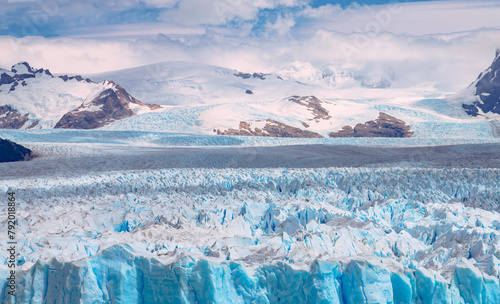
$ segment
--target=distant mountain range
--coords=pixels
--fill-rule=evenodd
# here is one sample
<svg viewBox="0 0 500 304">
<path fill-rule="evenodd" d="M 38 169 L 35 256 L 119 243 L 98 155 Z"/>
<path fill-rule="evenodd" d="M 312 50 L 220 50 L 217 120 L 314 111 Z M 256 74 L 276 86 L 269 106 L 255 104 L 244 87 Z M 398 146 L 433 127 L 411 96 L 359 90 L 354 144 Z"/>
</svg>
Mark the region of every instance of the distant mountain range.
<svg viewBox="0 0 500 304">
<path fill-rule="evenodd" d="M 415 134 L 427 135 L 430 131 L 422 129 L 423 124 L 456 123 L 457 119 L 472 124 L 479 116 L 488 119 L 496 118 L 500 112 L 500 80 L 497 76 L 500 69 L 499 53 L 491 65 L 465 90 L 447 98 L 438 98 L 430 105 L 425 102 L 434 92 L 418 89 L 398 90 L 390 88 L 391 76 L 383 75 L 379 77 L 337 73 L 331 71 L 311 80 L 295 77 L 288 71 L 281 75 L 256 72 L 244 72 L 208 65 L 179 62 L 169 62 L 84 77 L 63 75 L 55 76 L 48 70 L 32 68 L 26 61 L 16 64 L 9 70 L 0 69 L 0 128 L 19 129 L 54 128 L 89 129 L 99 128 L 198 133 L 223 135 L 318 138 L 323 137 L 409 137 Z M 339 77 L 346 77 L 353 80 L 355 85 L 341 87 Z"/>
</svg>

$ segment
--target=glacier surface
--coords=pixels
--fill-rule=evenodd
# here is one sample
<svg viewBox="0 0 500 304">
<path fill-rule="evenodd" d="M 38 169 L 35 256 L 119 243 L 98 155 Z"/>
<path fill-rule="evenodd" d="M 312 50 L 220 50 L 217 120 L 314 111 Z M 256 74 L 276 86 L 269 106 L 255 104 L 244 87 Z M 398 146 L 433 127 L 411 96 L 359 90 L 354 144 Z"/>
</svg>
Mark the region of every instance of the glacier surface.
<svg viewBox="0 0 500 304">
<path fill-rule="evenodd" d="M 317 169 L 255 168 L 212 169 L 202 168 L 127 170 L 111 172 L 95 172 L 61 179 L 56 176 L 25 176 L 0 180 L 2 191 L 15 190 L 19 204 L 17 232 L 19 236 L 17 303 L 372 303 L 498 303 L 500 294 L 500 214 L 500 170 L 484 168 L 321 168 Z M 11 303 L 6 291 L 8 267 L 1 265 L 2 303 Z M 0 240 L 6 243 L 6 235 L 2 234 Z"/>
</svg>

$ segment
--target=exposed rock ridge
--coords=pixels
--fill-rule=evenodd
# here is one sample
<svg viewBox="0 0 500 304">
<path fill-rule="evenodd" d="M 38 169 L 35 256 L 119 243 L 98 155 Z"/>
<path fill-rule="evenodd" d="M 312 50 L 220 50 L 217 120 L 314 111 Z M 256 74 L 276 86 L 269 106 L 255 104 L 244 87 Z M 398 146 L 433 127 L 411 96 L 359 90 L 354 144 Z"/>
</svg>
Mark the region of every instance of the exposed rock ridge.
<svg viewBox="0 0 500 304">
<path fill-rule="evenodd" d="M 92 129 L 100 127 L 117 120 L 129 117 L 141 111 L 141 107 L 149 108 L 151 111 L 162 107 L 156 105 L 144 104 L 133 97 L 123 88 L 111 81 L 105 81 L 103 84 L 103 91 L 93 100 L 89 103 L 85 103 L 67 113 L 56 123 L 55 128 L 67 128 Z M 97 84 L 89 79 L 85 79 L 79 75 L 72 76 L 64 75 L 56 77 L 51 74 L 49 70 L 32 68 L 27 62 L 21 62 L 11 67 L 11 71 L 0 69 L 0 91 L 5 90 L 7 94 L 17 90 L 22 90 L 31 83 L 29 79 L 40 79 L 44 85 L 45 79 L 50 80 L 59 78 L 65 82 L 72 81 L 85 82 L 91 84 Z M 34 128 L 41 120 L 30 119 L 30 115 L 37 115 L 37 113 L 25 113 L 20 111 L 15 104 L 10 104 L 0 105 L 0 128 L 9 129 Z M 75 101 L 74 107 L 80 104 L 80 99 Z M 31 99 L 26 102 L 35 102 Z M 43 95 L 43 92 L 37 92 Z M 28 86 L 27 90 L 31 90 Z"/>
<path fill-rule="evenodd" d="M 369 121 L 363 124 L 357 124 L 354 128 L 350 126 L 344 126 L 339 132 L 332 132 L 328 135 L 331 137 L 410 137 L 415 133 L 410 131 L 411 127 L 401 120 L 380 111 L 378 118 L 374 119 L 376 120 Z"/>
<path fill-rule="evenodd" d="M 55 78 L 51 72 L 47 69 L 35 69 L 26 62 L 20 62 L 11 67 L 11 71 L 5 70 L 0 70 L 0 85 L 12 84 L 9 88 L 9 92 L 13 92 L 20 83 L 22 86 L 26 86 L 29 84 L 24 80 L 32 78 L 43 77 Z M 85 81 L 91 84 L 92 80 L 86 79 L 79 75 L 73 76 L 63 75 L 58 77 L 65 81 L 76 79 L 78 81 Z"/>
<path fill-rule="evenodd" d="M 91 102 L 84 104 L 70 112 L 65 114 L 56 124 L 53 128 L 86 129 L 93 129 L 101 127 L 115 121 L 135 115 L 130 106 L 130 104 L 134 104 L 147 107 L 152 111 L 161 107 L 158 105 L 154 105 L 144 104 L 130 95 L 125 89 L 111 81 L 107 81 L 114 86 L 103 91 L 95 98 Z"/>
<path fill-rule="evenodd" d="M 326 120 L 332 118 L 329 114 L 328 110 L 325 109 L 322 105 L 323 101 L 320 100 L 314 96 L 292 96 L 287 99 L 290 101 L 306 107 L 308 110 L 312 112 L 314 116 L 312 120 L 314 120 L 318 123 L 321 119 Z"/>
<path fill-rule="evenodd" d="M 493 61 L 490 67 L 480 74 L 475 82 L 470 85 L 469 88 L 473 87 L 476 100 L 471 103 L 473 104 L 462 104 L 462 106 L 468 115 L 475 116 L 481 115 L 488 113 L 500 114 L 500 55 L 497 49 L 496 57 Z"/>
<path fill-rule="evenodd" d="M 258 73 L 252 73 L 254 74 L 246 73 L 239 72 L 232 75 L 243 78 L 244 79 L 254 78 L 258 79 L 265 80 L 267 75 L 269 75 L 270 74 Z"/>
<path fill-rule="evenodd" d="M 8 105 L 0 105 L 0 128 L 3 129 L 21 129 L 28 119 L 29 114 L 21 115 L 19 112 Z"/>
<path fill-rule="evenodd" d="M 239 129 L 230 129 L 222 131 L 220 130 L 213 130 L 219 135 L 228 135 L 251 136 L 278 137 L 310 138 L 320 138 L 324 137 L 317 133 L 286 125 L 280 122 L 271 119 L 267 119 L 265 125 L 262 129 L 257 127 L 252 130 L 251 123 L 241 121 L 239 125 Z"/>
<path fill-rule="evenodd" d="M 31 150 L 11 141 L 0 138 L 0 162 L 6 162 L 19 161 L 28 160 L 34 157 L 34 156 Z"/>
</svg>

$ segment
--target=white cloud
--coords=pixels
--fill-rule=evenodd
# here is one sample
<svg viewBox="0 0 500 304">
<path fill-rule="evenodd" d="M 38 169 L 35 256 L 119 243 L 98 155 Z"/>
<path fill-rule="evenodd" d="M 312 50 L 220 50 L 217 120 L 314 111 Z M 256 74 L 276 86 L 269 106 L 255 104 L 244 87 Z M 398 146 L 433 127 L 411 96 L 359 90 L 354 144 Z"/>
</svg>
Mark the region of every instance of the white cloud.
<svg viewBox="0 0 500 304">
<path fill-rule="evenodd" d="M 500 27 L 498 17 L 500 13 L 500 3 L 496 1 L 434 1 L 428 2 L 397 3 L 386 5 L 361 6 L 357 5 L 342 9 L 337 5 L 326 5 L 314 9 L 309 7 L 298 14 L 306 19 L 303 31 L 313 32 L 319 29 L 326 29 L 343 33 L 364 32 L 372 31 L 376 28 L 396 34 L 422 35 L 468 31 L 488 27 Z"/>
<path fill-rule="evenodd" d="M 268 22 L 267 22 L 265 26 L 267 31 L 266 32 L 267 35 L 277 34 L 278 35 L 285 35 L 289 33 L 294 25 L 296 24 L 294 18 L 291 14 L 287 14 L 286 16 L 280 15 L 278 15 L 277 19 L 274 23 Z"/>
<path fill-rule="evenodd" d="M 198 25 L 202 24 L 209 25 L 220 25 L 235 19 L 246 20 L 250 20 L 255 18 L 261 9 L 272 9 L 281 6 L 286 6 L 291 7 L 304 5 L 309 1 L 303 0 L 222 0 L 218 1 L 206 0 L 180 0 L 175 9 L 166 11 L 161 15 L 161 20 L 165 22 L 170 22 L 187 25 Z"/>
<path fill-rule="evenodd" d="M 175 6 L 180 0 L 142 0 L 145 4 L 156 7 L 165 8 L 171 8 Z"/>
<path fill-rule="evenodd" d="M 396 7 L 384 6 L 353 6 L 343 10 L 340 6 L 329 5 L 314 9 L 307 7 L 301 10 L 278 11 L 276 19 L 263 23 L 260 35 L 252 31 L 259 9 L 304 4 L 293 0 L 226 0 L 225 4 L 233 4 L 222 14 L 218 14 L 211 1 L 182 0 L 172 12 L 171 19 L 165 14 L 165 23 L 146 23 L 134 25 L 109 25 L 73 32 L 74 36 L 53 38 L 31 37 L 20 38 L 0 37 L 0 67 L 7 68 L 17 62 L 26 60 L 36 67 L 49 68 L 52 72 L 86 74 L 121 69 L 164 61 L 188 61 L 218 65 L 250 72 L 271 72 L 285 69 L 295 62 L 295 66 L 304 67 L 304 76 L 311 71 L 322 71 L 325 67 L 342 69 L 348 67 L 371 73 L 390 71 L 394 76 L 394 87 L 414 86 L 426 82 L 444 90 L 455 91 L 467 85 L 474 80 L 481 71 L 489 65 L 500 40 L 500 28 L 493 28 L 492 15 L 500 16 L 500 5 L 490 1 L 477 2 L 473 4 L 455 1 L 418 3 L 406 3 Z M 236 19 L 245 20 L 235 26 L 222 26 L 226 21 Z M 479 17 L 464 18 L 464 13 L 483 14 L 484 23 Z M 152 5 L 167 5 L 167 2 L 151 0 Z M 199 26 L 203 23 L 213 26 Z M 440 34 L 444 29 L 449 32 Z"/>
</svg>

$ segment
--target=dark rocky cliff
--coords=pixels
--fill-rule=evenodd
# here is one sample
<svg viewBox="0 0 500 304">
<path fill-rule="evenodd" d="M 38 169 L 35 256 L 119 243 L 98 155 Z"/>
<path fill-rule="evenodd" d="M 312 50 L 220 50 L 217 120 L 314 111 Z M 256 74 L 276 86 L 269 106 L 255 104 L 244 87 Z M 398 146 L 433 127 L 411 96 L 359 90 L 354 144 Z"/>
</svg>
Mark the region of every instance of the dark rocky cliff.
<svg viewBox="0 0 500 304">
<path fill-rule="evenodd" d="M 33 158 L 33 154 L 31 150 L 11 141 L 0 138 L 0 162 L 6 162 L 19 161 L 28 160 Z"/>
</svg>

